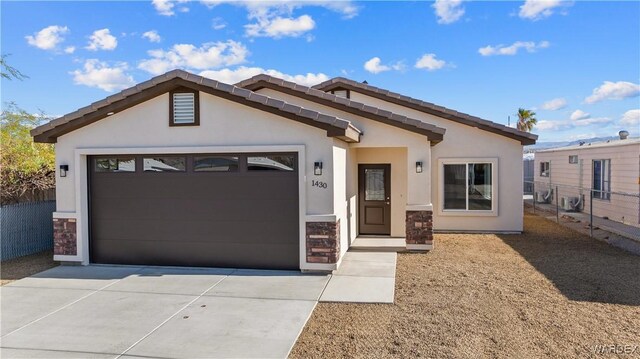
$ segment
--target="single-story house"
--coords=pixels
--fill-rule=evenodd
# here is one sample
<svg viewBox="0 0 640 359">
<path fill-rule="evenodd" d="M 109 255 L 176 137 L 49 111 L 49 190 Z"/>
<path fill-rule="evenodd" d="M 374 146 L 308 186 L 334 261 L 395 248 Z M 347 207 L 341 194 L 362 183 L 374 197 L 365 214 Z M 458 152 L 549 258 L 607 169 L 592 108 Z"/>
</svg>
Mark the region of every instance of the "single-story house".
<svg viewBox="0 0 640 359">
<path fill-rule="evenodd" d="M 640 162 L 640 138 L 628 138 L 628 131 L 621 131 L 619 139 L 591 143 L 583 142 L 579 144 L 538 151 L 535 154 L 535 198 L 537 202 L 557 203 L 561 210 L 592 212 L 590 196 L 593 190 L 593 215 L 633 226 L 640 227 Z M 553 193 L 557 185 L 558 193 Z"/>
<path fill-rule="evenodd" d="M 408 250 L 427 251 L 433 248 L 433 231 L 519 232 L 523 229 L 522 188 L 522 146 L 533 144 L 538 136 L 345 78 L 336 78 L 310 88 L 261 74 L 232 86 L 176 69 L 35 128 L 32 133 L 36 142 L 56 143 L 57 210 L 54 214 L 55 260 L 69 262 L 299 269 L 305 271 L 337 269 L 344 254 L 358 236 L 405 237 Z"/>
</svg>

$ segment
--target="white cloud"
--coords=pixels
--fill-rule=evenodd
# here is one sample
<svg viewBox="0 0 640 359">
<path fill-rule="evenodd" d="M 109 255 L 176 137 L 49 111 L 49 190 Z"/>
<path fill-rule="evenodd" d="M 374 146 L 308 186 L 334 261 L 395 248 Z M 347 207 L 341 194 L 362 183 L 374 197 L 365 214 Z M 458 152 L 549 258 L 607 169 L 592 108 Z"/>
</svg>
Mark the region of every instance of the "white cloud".
<svg viewBox="0 0 640 359">
<path fill-rule="evenodd" d="M 529 41 L 529 42 L 518 41 L 508 46 L 503 45 L 491 46 L 490 45 L 479 49 L 478 51 L 482 56 L 503 55 L 516 55 L 520 49 L 524 49 L 530 53 L 536 52 L 537 50 L 549 47 L 550 43 L 547 41 L 542 41 L 538 43 L 533 42 Z"/>
<path fill-rule="evenodd" d="M 553 99 L 548 101 L 542 104 L 541 107 L 544 110 L 549 110 L 553 111 L 565 108 L 567 104 L 567 103 L 566 99 L 562 98 L 555 98 Z"/>
<path fill-rule="evenodd" d="M 586 118 L 563 120 L 543 120 L 539 121 L 535 126 L 536 129 L 540 131 L 551 131 L 566 130 L 586 126 L 598 124 L 607 124 L 613 122 L 613 120 L 607 117 L 591 118 L 588 113 Z"/>
<path fill-rule="evenodd" d="M 108 92 L 111 92 L 133 86 L 135 83 L 132 77 L 126 73 L 128 66 L 126 63 L 117 63 L 110 67 L 106 62 L 102 62 L 96 59 L 89 59 L 84 62 L 83 68 L 71 72 L 75 84 L 99 88 Z"/>
<path fill-rule="evenodd" d="M 522 18 L 531 20 L 536 21 L 541 19 L 547 17 L 551 16 L 557 8 L 566 7 L 570 6 L 574 3 L 572 1 L 554 0 L 526 0 L 524 4 L 520 7 L 519 16 Z"/>
<path fill-rule="evenodd" d="M 574 121 L 578 120 L 582 120 L 590 118 L 591 116 L 590 114 L 578 109 L 579 110 L 575 110 L 570 116 L 570 120 Z"/>
<path fill-rule="evenodd" d="M 596 103 L 605 100 L 619 100 L 627 98 L 637 97 L 640 93 L 640 85 L 629 82 L 620 81 L 618 82 L 605 81 L 602 85 L 594 89 L 591 95 L 584 100 L 585 103 L 590 104 Z"/>
<path fill-rule="evenodd" d="M 620 124 L 628 126 L 636 126 L 636 130 L 640 124 L 640 109 L 634 109 L 628 111 L 624 113 L 620 122 Z"/>
<path fill-rule="evenodd" d="M 587 139 L 591 139 L 597 137 L 597 135 L 595 132 L 591 132 L 589 133 L 583 133 L 571 135 L 568 138 L 569 141 L 582 140 Z"/>
<path fill-rule="evenodd" d="M 175 15 L 175 10 L 174 8 L 176 4 L 185 3 L 190 0 L 152 0 L 152 4 L 158 13 L 159 14 L 165 16 L 171 16 Z M 188 8 L 183 6 L 178 9 L 178 11 L 183 12 L 188 12 L 189 10 Z"/>
<path fill-rule="evenodd" d="M 220 17 L 216 17 L 212 19 L 212 28 L 215 30 L 219 30 L 224 29 L 227 25 L 225 21 Z"/>
<path fill-rule="evenodd" d="M 141 61 L 138 67 L 152 74 L 157 75 L 164 73 L 172 69 L 179 68 L 183 68 L 199 70 L 205 70 L 227 66 L 236 65 L 245 62 L 249 52 L 243 44 L 232 40 L 224 42 L 206 43 L 199 47 L 190 44 L 176 44 L 166 51 L 161 49 L 148 51 L 151 58 Z"/>
<path fill-rule="evenodd" d="M 53 25 L 45 28 L 37 32 L 33 35 L 29 35 L 25 37 L 29 45 L 36 47 L 43 50 L 52 50 L 56 49 L 57 45 L 64 41 L 63 35 L 67 34 L 69 31 L 68 27 L 62 26 Z"/>
<path fill-rule="evenodd" d="M 609 123 L 613 122 L 613 120 L 607 117 L 593 118 L 589 117 L 583 119 L 575 120 L 571 123 L 573 123 L 573 127 L 586 126 L 596 124 L 600 124 Z"/>
<path fill-rule="evenodd" d="M 75 46 L 67 46 L 66 48 L 65 46 L 64 52 L 68 54 L 73 54 L 75 52 L 76 48 Z"/>
<path fill-rule="evenodd" d="M 381 59 L 378 57 L 374 57 L 364 63 L 364 69 L 369 72 L 375 74 L 391 70 L 391 67 L 386 65 L 381 64 Z"/>
<path fill-rule="evenodd" d="M 161 37 L 156 30 L 149 30 L 151 31 L 144 32 L 142 35 L 142 37 L 147 39 L 151 42 L 153 43 L 157 43 L 161 42 Z"/>
<path fill-rule="evenodd" d="M 272 17 L 264 17 L 258 18 L 256 23 L 245 25 L 245 32 L 248 37 L 270 37 L 274 38 L 291 37 L 297 37 L 315 28 L 315 21 L 308 15 L 302 15 L 297 18 Z"/>
<path fill-rule="evenodd" d="M 359 10 L 358 6 L 354 5 L 352 1 L 318 0 L 263 0 L 259 1 L 253 0 L 201 0 L 200 2 L 210 8 L 223 4 L 228 4 L 246 8 L 249 13 L 249 18 L 253 19 L 259 16 L 271 16 L 287 14 L 289 15 L 296 9 L 304 7 L 322 7 L 340 13 L 346 18 L 352 18 L 357 16 Z"/>
<path fill-rule="evenodd" d="M 116 37 L 110 34 L 110 30 L 107 28 L 103 29 L 97 30 L 90 36 L 90 40 L 86 48 L 87 49 L 92 51 L 105 50 L 114 50 L 117 46 L 117 41 Z"/>
<path fill-rule="evenodd" d="M 440 24 L 450 24 L 455 22 L 459 20 L 464 14 L 465 10 L 462 6 L 462 0 L 436 0 L 432 6 L 435 9 L 435 13 L 438 18 L 437 22 Z"/>
<path fill-rule="evenodd" d="M 419 58 L 415 64 L 415 67 L 419 69 L 425 69 L 429 71 L 434 71 L 443 68 L 448 64 L 443 60 L 437 59 L 435 54 L 429 53 L 430 54 L 425 54 L 420 58 Z"/>
<path fill-rule="evenodd" d="M 320 83 L 329 79 L 329 77 L 323 73 L 312 73 L 293 75 L 286 74 L 276 70 L 270 69 L 265 69 L 258 67 L 249 67 L 241 66 L 234 69 L 207 70 L 200 73 L 200 75 L 206 77 L 229 84 L 234 84 L 243 80 L 259 74 L 265 74 L 300 84 L 306 86 L 311 86 Z"/>
</svg>

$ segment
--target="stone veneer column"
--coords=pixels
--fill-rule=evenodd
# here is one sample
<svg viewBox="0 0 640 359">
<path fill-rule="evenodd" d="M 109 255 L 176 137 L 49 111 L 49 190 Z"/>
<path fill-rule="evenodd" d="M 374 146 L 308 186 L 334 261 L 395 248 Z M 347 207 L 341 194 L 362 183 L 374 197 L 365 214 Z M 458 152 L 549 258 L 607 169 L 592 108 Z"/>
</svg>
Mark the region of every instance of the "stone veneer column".
<svg viewBox="0 0 640 359">
<path fill-rule="evenodd" d="M 424 210 L 418 211 L 406 211 L 406 245 L 408 250 L 420 250 L 425 251 L 433 249 L 433 234 L 432 211 Z"/>
<path fill-rule="evenodd" d="M 77 255 L 77 243 L 76 218 L 53 218 L 54 240 L 54 255 Z"/>
<path fill-rule="evenodd" d="M 338 262 L 340 254 L 340 220 L 336 222 L 306 222 L 306 261 L 309 263 L 324 263 L 333 264 Z"/>
</svg>

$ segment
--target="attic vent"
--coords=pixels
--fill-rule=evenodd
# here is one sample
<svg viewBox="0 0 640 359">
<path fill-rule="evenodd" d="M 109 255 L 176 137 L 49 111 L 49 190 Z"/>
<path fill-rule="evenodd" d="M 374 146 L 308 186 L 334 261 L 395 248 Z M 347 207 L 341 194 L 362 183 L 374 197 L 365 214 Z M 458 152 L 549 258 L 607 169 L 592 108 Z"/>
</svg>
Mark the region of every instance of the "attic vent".
<svg viewBox="0 0 640 359">
<path fill-rule="evenodd" d="M 171 92 L 170 117 L 171 120 L 170 125 L 175 126 L 199 125 L 198 102 L 198 95 L 197 91 L 192 91 L 184 89 L 186 90 L 178 90 Z"/>
<path fill-rule="evenodd" d="M 349 99 L 350 97 L 350 91 L 345 89 L 336 89 L 331 91 L 332 94 L 338 97 L 346 98 Z"/>
</svg>

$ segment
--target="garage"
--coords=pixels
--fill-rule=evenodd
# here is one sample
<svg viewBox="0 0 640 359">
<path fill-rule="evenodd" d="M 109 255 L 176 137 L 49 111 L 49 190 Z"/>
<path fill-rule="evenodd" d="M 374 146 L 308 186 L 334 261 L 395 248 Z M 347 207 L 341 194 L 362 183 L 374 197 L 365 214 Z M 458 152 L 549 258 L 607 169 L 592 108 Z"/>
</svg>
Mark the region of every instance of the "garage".
<svg viewBox="0 0 640 359">
<path fill-rule="evenodd" d="M 299 269 L 299 210 L 298 161 L 296 153 L 258 153 L 226 154 L 181 154 L 88 156 L 90 227 L 89 249 L 91 262 L 110 264 L 190 266 L 289 269 Z"/>
</svg>

